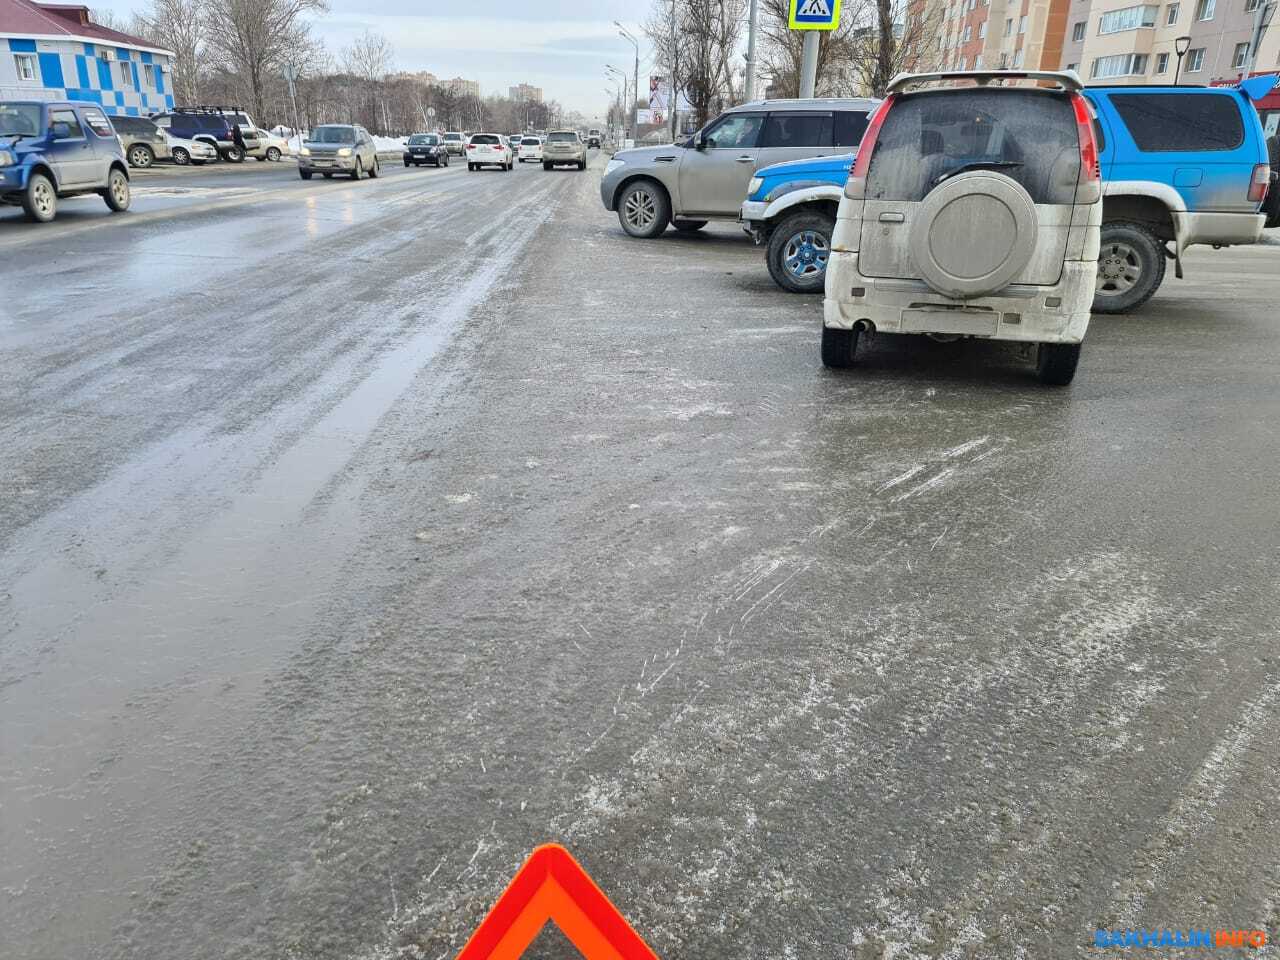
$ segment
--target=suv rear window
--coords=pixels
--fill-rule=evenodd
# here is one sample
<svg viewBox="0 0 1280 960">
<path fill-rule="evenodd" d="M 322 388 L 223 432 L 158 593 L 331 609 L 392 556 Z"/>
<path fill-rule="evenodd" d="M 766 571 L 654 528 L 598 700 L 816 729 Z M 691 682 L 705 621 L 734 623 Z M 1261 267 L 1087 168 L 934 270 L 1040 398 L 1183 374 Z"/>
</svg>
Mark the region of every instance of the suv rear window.
<svg viewBox="0 0 1280 960">
<path fill-rule="evenodd" d="M 539 145 L 541 141 L 536 138 L 526 137 L 521 140 L 521 145 L 528 145 L 530 146 Z"/>
<path fill-rule="evenodd" d="M 476 144 L 480 144 L 497 145 L 501 142 L 498 136 L 494 135 L 477 134 L 471 137 L 471 143 Z"/>
<path fill-rule="evenodd" d="M 553 132 L 548 135 L 547 140 L 551 142 L 575 142 L 579 139 L 576 133 L 568 132 Z"/>
<path fill-rule="evenodd" d="M 767 114 L 761 146 L 767 148 L 804 147 L 827 147 L 832 145 L 832 115 L 812 112 L 802 113 L 773 113 Z"/>
<path fill-rule="evenodd" d="M 998 90 L 947 90 L 929 91 L 909 96 L 894 104 L 885 118 L 869 167 L 866 198 L 919 202 L 949 174 L 955 174 L 967 165 L 996 170 L 1019 183 L 1037 204 L 1073 204 L 1080 168 L 1080 150 L 1073 109 L 1068 98 L 1059 94 L 1009 88 Z"/>
<path fill-rule="evenodd" d="M 1177 93 L 1143 94 L 1112 94 L 1110 99 L 1139 149 L 1146 152 L 1233 151 L 1244 142 L 1244 130 L 1239 108 L 1233 96 L 1207 93 Z"/>
<path fill-rule="evenodd" d="M 868 114 L 863 111 L 837 111 L 834 118 L 834 146 L 844 146 L 855 147 L 859 145 L 868 124 Z"/>
</svg>

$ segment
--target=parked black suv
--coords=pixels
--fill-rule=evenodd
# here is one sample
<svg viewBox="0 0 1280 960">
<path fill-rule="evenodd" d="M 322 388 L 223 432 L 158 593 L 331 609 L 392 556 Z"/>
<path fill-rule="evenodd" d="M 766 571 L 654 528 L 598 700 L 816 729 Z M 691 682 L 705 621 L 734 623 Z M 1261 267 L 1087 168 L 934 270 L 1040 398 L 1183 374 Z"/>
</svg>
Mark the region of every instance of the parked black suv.
<svg viewBox="0 0 1280 960">
<path fill-rule="evenodd" d="M 151 118 L 157 125 L 176 137 L 205 142 L 213 146 L 224 160 L 235 163 L 244 162 L 245 151 L 235 143 L 229 119 L 220 113 L 210 110 L 191 108 L 156 115 Z"/>
</svg>

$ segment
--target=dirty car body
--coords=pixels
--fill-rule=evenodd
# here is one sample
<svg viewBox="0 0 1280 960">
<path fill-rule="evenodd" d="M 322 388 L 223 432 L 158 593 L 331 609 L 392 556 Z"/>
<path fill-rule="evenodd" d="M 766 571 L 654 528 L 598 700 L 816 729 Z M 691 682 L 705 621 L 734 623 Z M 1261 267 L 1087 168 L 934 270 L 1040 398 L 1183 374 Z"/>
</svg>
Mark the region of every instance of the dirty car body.
<svg viewBox="0 0 1280 960">
<path fill-rule="evenodd" d="M 1039 344 L 1038 370 L 1044 382 L 1069 383 L 1089 324 L 1098 254 L 1102 192 L 1091 116 L 1074 73 L 973 71 L 898 77 L 890 86 L 890 97 L 878 108 L 859 149 L 841 200 L 826 280 L 822 358 L 829 367 L 850 366 L 860 331 L 1024 341 Z"/>
</svg>

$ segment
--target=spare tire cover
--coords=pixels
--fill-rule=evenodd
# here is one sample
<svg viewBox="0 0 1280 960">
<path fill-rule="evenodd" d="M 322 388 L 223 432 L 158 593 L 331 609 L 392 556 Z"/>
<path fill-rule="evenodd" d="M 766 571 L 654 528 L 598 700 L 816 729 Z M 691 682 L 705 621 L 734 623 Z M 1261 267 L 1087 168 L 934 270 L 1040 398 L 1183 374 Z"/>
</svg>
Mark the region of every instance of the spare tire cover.
<svg viewBox="0 0 1280 960">
<path fill-rule="evenodd" d="M 1013 179 L 994 171 L 972 170 L 951 177 L 929 193 L 920 205 L 909 235 L 910 251 L 923 279 L 937 292 L 958 299 L 982 297 L 1006 286 L 1025 269 L 1034 252 L 1037 235 L 1036 209 L 1026 190 Z"/>
</svg>

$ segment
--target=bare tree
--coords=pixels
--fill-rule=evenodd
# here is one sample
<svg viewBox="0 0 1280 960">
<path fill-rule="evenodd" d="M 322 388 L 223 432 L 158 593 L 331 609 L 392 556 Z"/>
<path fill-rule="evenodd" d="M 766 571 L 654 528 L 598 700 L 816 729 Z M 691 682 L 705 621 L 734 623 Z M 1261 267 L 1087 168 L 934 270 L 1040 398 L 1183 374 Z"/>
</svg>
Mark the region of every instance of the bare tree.
<svg viewBox="0 0 1280 960">
<path fill-rule="evenodd" d="M 206 42 L 206 21 L 204 0 L 152 0 L 152 4 L 135 18 L 142 24 L 143 36 L 160 46 L 174 53 L 171 78 L 172 92 L 178 105 L 199 103 L 199 80 Z"/>
<path fill-rule="evenodd" d="M 735 66 L 746 6 L 745 0 L 657 0 L 644 29 L 655 50 L 655 61 L 662 64 L 671 78 L 671 89 L 683 91 L 688 97 L 699 126 L 732 102 L 739 91 Z"/>
<path fill-rule="evenodd" d="M 364 106 L 361 118 L 365 125 L 380 130 L 387 126 L 386 117 L 379 117 L 379 104 L 381 88 L 393 62 L 393 49 L 385 35 L 368 30 L 343 51 L 342 59 L 346 72 L 359 79 L 364 90 L 364 96 L 356 99 Z"/>
<path fill-rule="evenodd" d="M 243 83 L 256 116 L 265 115 L 268 88 L 291 56 L 308 44 L 310 26 L 307 15 L 327 11 L 327 0 L 206 0 L 207 23 L 209 48 Z"/>
</svg>

